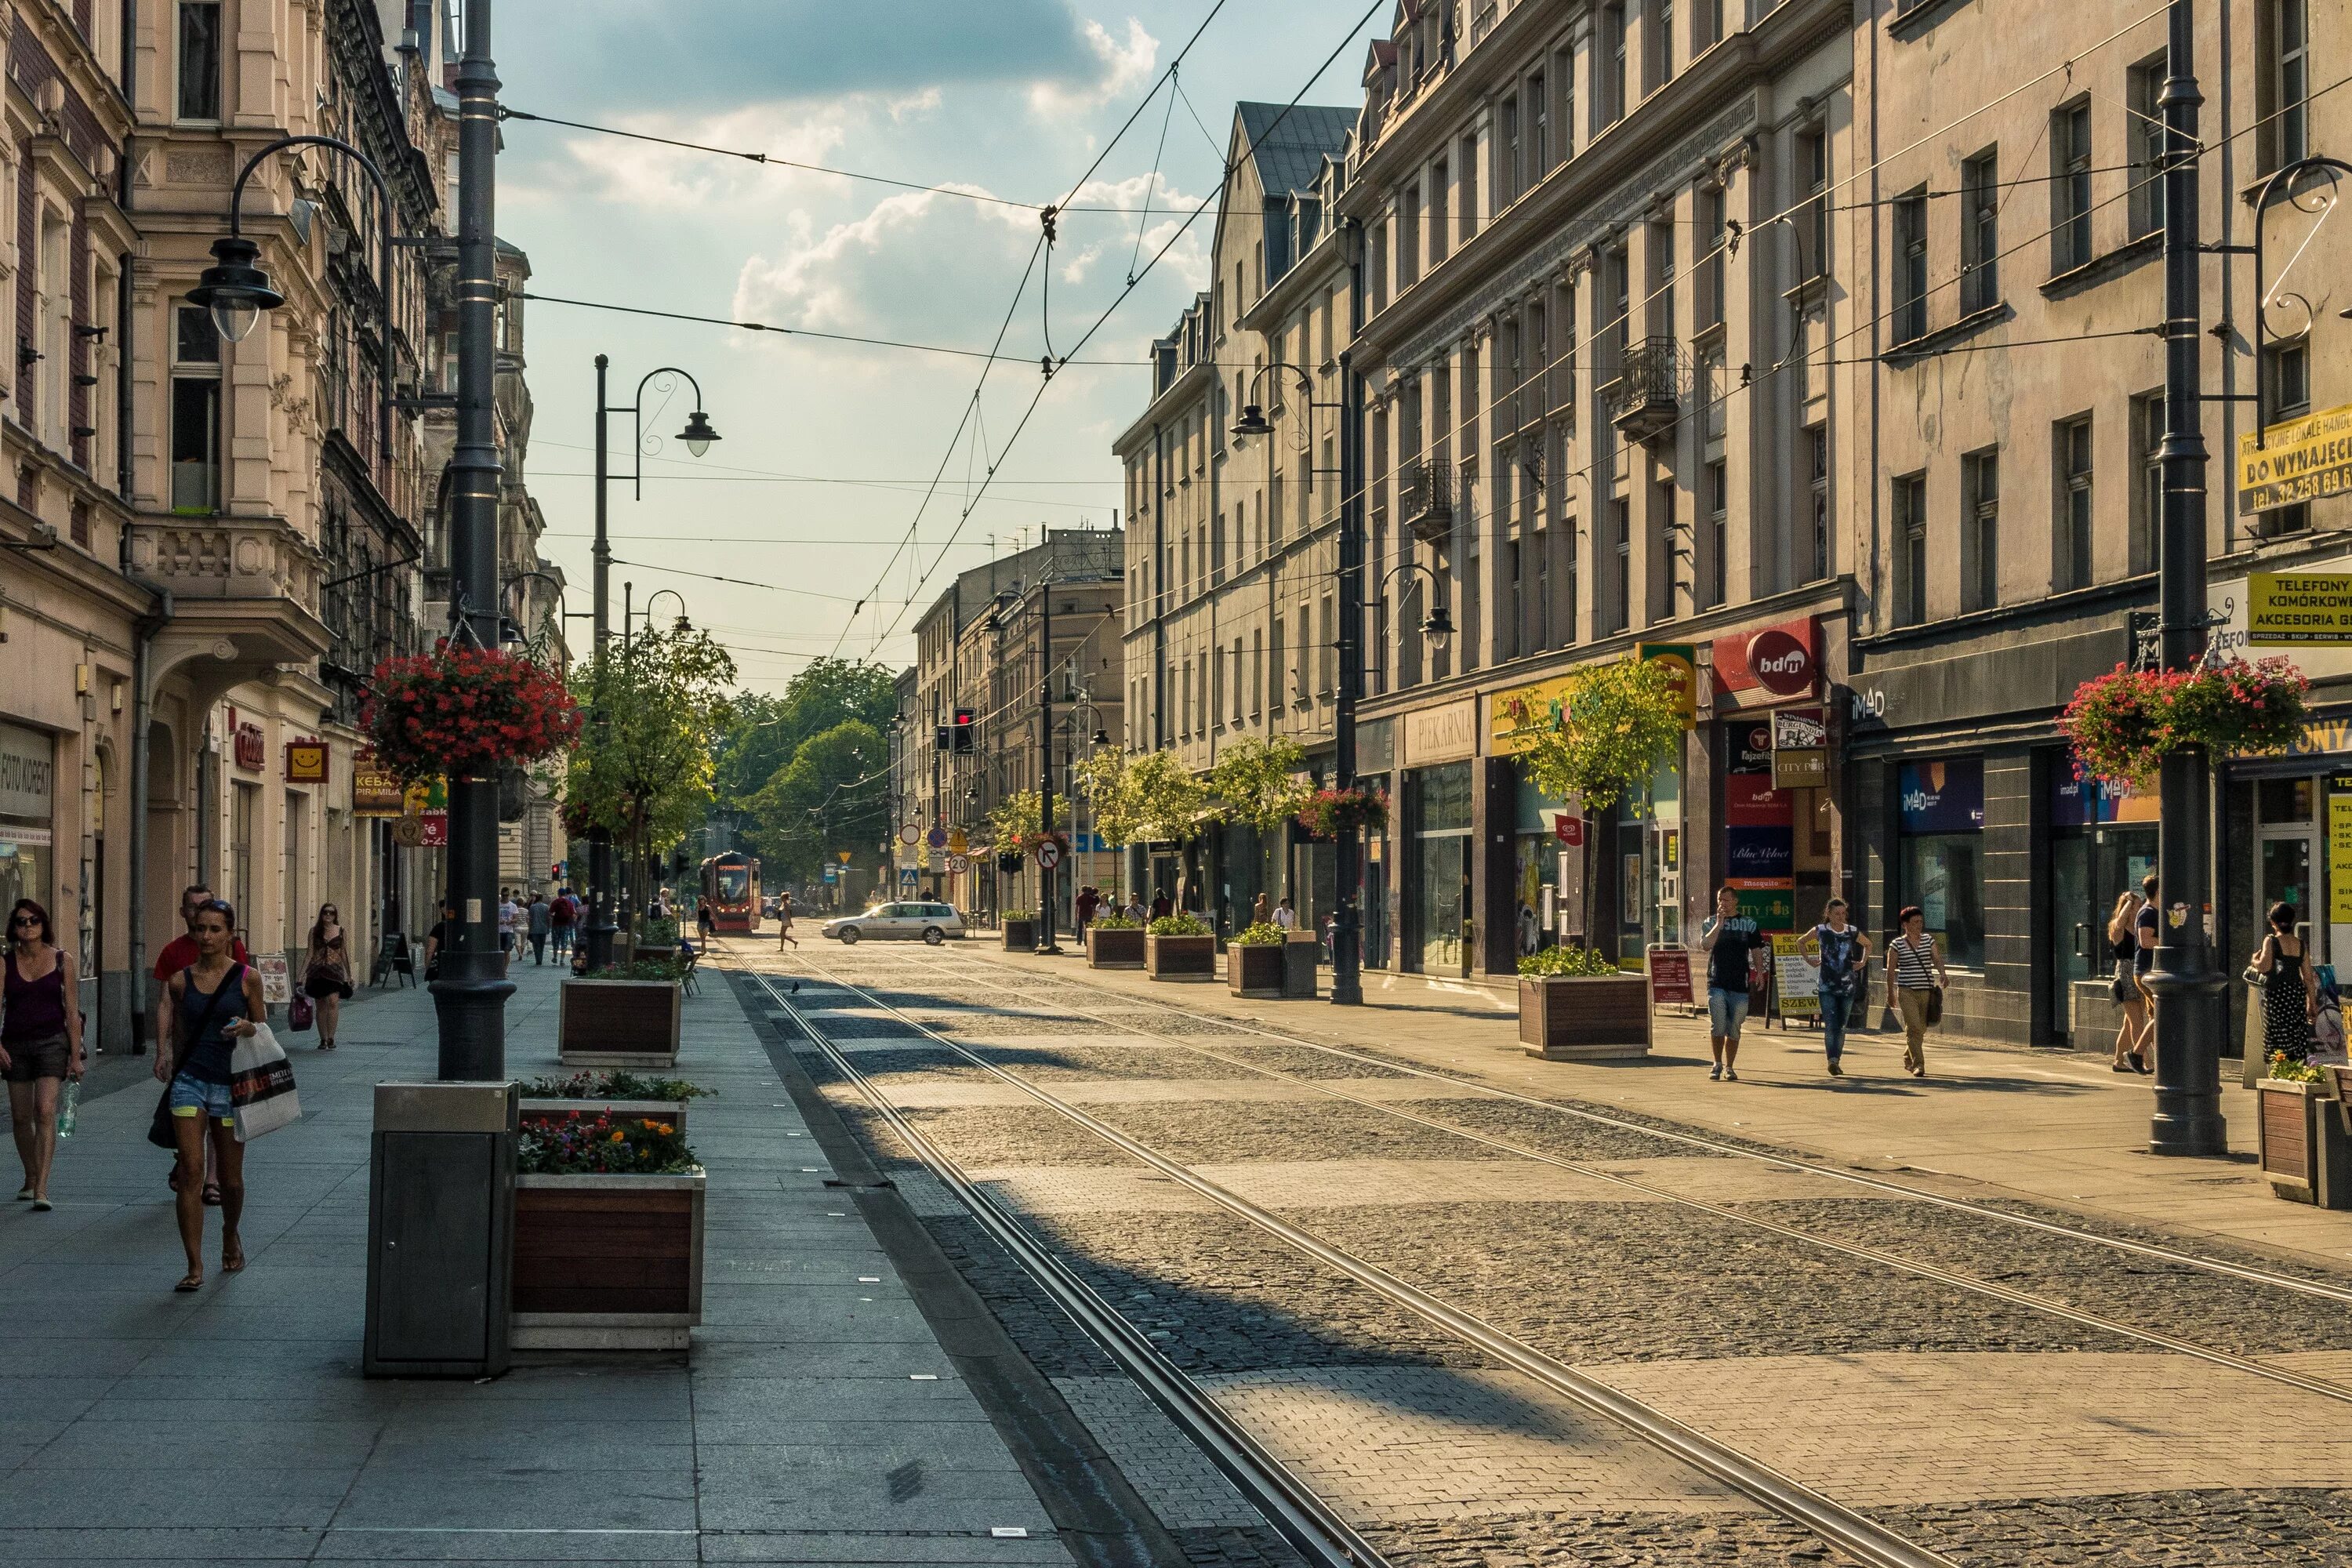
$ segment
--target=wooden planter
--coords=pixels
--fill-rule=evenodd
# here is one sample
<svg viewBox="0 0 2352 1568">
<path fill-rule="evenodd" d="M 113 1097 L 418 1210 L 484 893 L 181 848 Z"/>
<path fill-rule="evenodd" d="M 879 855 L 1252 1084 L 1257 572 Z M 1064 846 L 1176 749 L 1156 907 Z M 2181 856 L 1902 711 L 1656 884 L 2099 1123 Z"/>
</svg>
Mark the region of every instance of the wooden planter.
<svg viewBox="0 0 2352 1568">
<path fill-rule="evenodd" d="M 1035 944 L 1034 920 L 1007 920 L 1002 921 L 1002 936 L 1003 950 L 1010 952 L 1033 952 Z"/>
<path fill-rule="evenodd" d="M 565 1067 L 578 1068 L 671 1068 L 676 1065 L 679 1047 L 681 985 L 674 981 L 570 979 L 562 984 L 559 1006 L 559 1059 Z"/>
<path fill-rule="evenodd" d="M 2306 1083 L 2264 1079 L 2256 1080 L 2259 1164 L 2277 1197 L 2334 1209 L 2352 1209 L 2352 1126 L 2347 1126 L 2347 1107 L 2331 1082 Z"/>
<path fill-rule="evenodd" d="M 1286 944 L 1251 945 L 1236 942 L 1228 945 L 1225 952 L 1229 989 L 1233 994 L 1247 998 L 1278 999 L 1285 995 Z"/>
<path fill-rule="evenodd" d="M 522 1127 L 559 1122 L 576 1116 L 592 1121 L 601 1114 L 609 1114 L 617 1120 L 648 1119 L 672 1125 L 681 1133 L 685 1132 L 689 1103 L 683 1100 L 632 1100 L 559 1098 L 525 1099 L 520 1101 L 520 1121 Z"/>
<path fill-rule="evenodd" d="M 667 1351 L 687 1349 L 702 1310 L 705 1176 L 699 1172 L 676 1175 L 518 1175 L 516 1181 L 512 1281 L 512 1345 L 518 1349 Z"/>
<path fill-rule="evenodd" d="M 1097 925 L 1088 931 L 1087 949 L 1088 967 L 1096 969 L 1141 969 L 1145 964 L 1146 931 L 1140 927 L 1103 929 Z"/>
<path fill-rule="evenodd" d="M 1519 1037 L 1528 1055 L 1553 1060 L 1588 1060 L 1637 1058 L 1647 1055 L 1652 1038 L 1647 978 L 1637 973 L 1620 976 L 1521 976 L 1519 993 Z"/>
<path fill-rule="evenodd" d="M 1166 936 L 1146 932 L 1145 968 L 1148 977 L 1154 980 L 1214 980 L 1216 976 L 1216 938 L 1211 934 Z"/>
</svg>

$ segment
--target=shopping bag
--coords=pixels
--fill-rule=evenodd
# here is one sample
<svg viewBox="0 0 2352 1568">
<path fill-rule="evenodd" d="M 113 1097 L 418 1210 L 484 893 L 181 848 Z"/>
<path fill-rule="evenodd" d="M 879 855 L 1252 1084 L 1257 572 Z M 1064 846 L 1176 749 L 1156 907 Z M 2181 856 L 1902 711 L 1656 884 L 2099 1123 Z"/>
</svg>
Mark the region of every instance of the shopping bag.
<svg viewBox="0 0 2352 1568">
<path fill-rule="evenodd" d="M 254 1035 L 238 1039 L 231 1055 L 231 1094 L 236 1133 L 240 1142 L 249 1142 L 299 1119 L 300 1110 L 295 1081 L 286 1053 L 267 1026 L 257 1026 Z"/>
</svg>

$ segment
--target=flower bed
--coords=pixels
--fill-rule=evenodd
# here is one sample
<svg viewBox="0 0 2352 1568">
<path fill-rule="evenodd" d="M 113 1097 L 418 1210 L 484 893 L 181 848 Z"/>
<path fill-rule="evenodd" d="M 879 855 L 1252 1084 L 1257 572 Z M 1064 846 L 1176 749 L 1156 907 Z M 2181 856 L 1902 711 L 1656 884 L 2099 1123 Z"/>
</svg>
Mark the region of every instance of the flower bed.
<svg viewBox="0 0 2352 1568">
<path fill-rule="evenodd" d="M 542 1078 L 523 1085 L 520 1113 L 524 1126 L 546 1128 L 597 1118 L 646 1119 L 673 1125 L 681 1136 L 687 1131 L 688 1101 L 714 1092 L 678 1078 L 647 1077 L 624 1069 L 576 1074 L 567 1078 Z"/>
<path fill-rule="evenodd" d="M 1005 911 L 1000 914 L 1001 937 L 1003 950 L 1010 952 L 1032 952 L 1035 944 L 1035 924 L 1033 913 L 1025 911 Z"/>
<path fill-rule="evenodd" d="M 1144 965 L 1146 934 L 1140 924 L 1126 915 L 1102 917 L 1089 926 L 1087 936 L 1087 965 L 1097 969 L 1140 969 Z"/>
<path fill-rule="evenodd" d="M 688 1348 L 701 1314 L 705 1178 L 677 1123 L 650 1118 L 602 1114 L 553 1124 L 526 1125 L 519 1139 L 512 1281 L 512 1343 L 518 1349 L 676 1350 Z"/>
<path fill-rule="evenodd" d="M 559 1060 L 567 1068 L 667 1068 L 675 1065 L 679 1049 L 681 987 L 675 980 L 597 978 L 567 979 L 561 986 L 559 1001 Z"/>
<path fill-rule="evenodd" d="M 1216 973 L 1216 940 L 1209 925 L 1192 914 L 1174 914 L 1153 919 L 1147 929 L 1144 957 L 1147 977 L 1155 980 L 1214 980 Z"/>
</svg>

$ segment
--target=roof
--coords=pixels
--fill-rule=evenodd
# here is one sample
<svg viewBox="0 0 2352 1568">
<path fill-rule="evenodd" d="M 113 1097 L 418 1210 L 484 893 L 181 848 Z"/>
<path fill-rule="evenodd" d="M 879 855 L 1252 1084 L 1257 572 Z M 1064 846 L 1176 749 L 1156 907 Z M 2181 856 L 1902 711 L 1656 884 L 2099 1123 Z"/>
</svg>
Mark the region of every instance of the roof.
<svg viewBox="0 0 2352 1568">
<path fill-rule="evenodd" d="M 1244 133 L 1251 144 L 1263 187 L 1269 197 L 1312 190 L 1319 175 L 1323 158 L 1340 155 L 1360 115 L 1360 108 L 1298 105 L 1286 110 L 1279 104 L 1243 101 L 1236 104 Z"/>
</svg>

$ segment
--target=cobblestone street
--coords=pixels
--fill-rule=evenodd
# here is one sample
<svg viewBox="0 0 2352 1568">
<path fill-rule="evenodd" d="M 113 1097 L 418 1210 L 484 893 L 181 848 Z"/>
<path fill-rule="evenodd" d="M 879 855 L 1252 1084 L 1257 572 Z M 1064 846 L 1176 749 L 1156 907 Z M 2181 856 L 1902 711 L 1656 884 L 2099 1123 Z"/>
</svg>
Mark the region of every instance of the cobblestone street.
<svg viewBox="0 0 2352 1568">
<path fill-rule="evenodd" d="M 1507 1099 L 1478 1063 L 1441 1071 L 1382 1035 L 1386 1009 L 1353 1016 L 1349 1055 L 1286 1025 L 1332 1026 L 1323 1007 L 1255 1021 L 1218 988 L 1156 985 L 971 947 L 819 949 L 791 959 L 798 995 L 773 995 L 748 974 L 736 983 L 1026 1355 L 1048 1375 L 1198 1563 L 1286 1549 L 982 1228 L 867 1098 L 872 1092 L 1397 1563 L 1843 1562 L 1839 1547 L 1749 1487 L 1567 1394 L 1554 1365 L 1909 1542 L 1923 1563 L 2319 1565 L 2352 1561 L 2343 1494 L 2326 1483 L 2352 1463 L 2352 1280 L 2305 1247 L 2297 1255 L 1940 1181 L 1848 1180 L 1821 1149 L 1530 1091 L 1515 1067 Z M 1414 1304 L 1434 1300 L 1502 1336 L 1481 1344 Z M 2293 1475 L 2281 1472 L 2279 1434 L 2294 1434 Z"/>
</svg>

